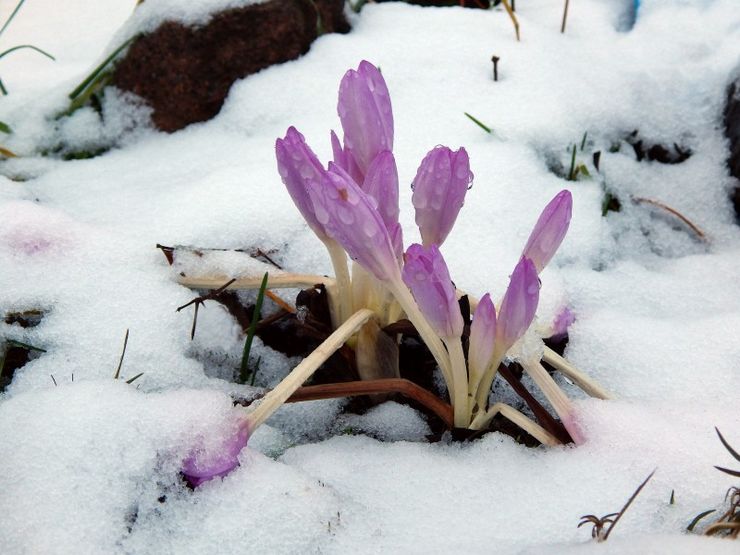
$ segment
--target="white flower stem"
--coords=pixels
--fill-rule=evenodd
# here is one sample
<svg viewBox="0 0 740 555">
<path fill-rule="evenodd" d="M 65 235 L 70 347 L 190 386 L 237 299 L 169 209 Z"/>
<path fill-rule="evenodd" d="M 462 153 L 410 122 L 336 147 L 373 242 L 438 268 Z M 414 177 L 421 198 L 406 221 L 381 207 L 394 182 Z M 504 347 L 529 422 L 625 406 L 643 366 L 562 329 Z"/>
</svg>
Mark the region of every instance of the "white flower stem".
<svg viewBox="0 0 740 555">
<path fill-rule="evenodd" d="M 267 285 L 268 288 L 298 288 L 311 287 L 318 284 L 322 284 L 328 287 L 335 284 L 335 280 L 326 276 L 307 274 L 269 273 Z M 178 277 L 178 283 L 191 289 L 215 290 L 223 286 L 230 278 L 223 276 L 198 276 L 194 277 Z M 225 289 L 231 290 L 251 290 L 260 288 L 263 276 L 238 278 Z"/>
<path fill-rule="evenodd" d="M 449 355 L 442 341 L 428 323 L 418 307 L 411 293 L 398 275 L 398 278 L 388 282 L 388 286 L 408 318 L 416 329 L 434 357 L 443 374 L 451 400 L 455 400 L 454 382 Z"/>
<path fill-rule="evenodd" d="M 554 446 L 562 443 L 553 435 L 520 412 L 512 407 L 506 404 L 498 402 L 491 406 L 485 413 L 481 413 L 469 427 L 474 430 L 480 430 L 487 426 L 495 416 L 499 413 L 528 433 L 544 445 Z"/>
<path fill-rule="evenodd" d="M 577 368 L 550 348 L 545 346 L 543 360 L 555 368 L 578 385 L 586 393 L 593 397 L 604 400 L 613 399 L 613 396 L 601 386 L 592 378 Z"/>
<path fill-rule="evenodd" d="M 460 428 L 467 428 L 470 423 L 470 414 L 468 409 L 470 404 L 468 400 L 468 378 L 465 359 L 463 351 L 460 337 L 443 338 L 443 340 L 449 354 L 453 383 L 454 397 L 452 401 L 454 420 L 454 426 Z"/>
<path fill-rule="evenodd" d="M 361 309 L 351 316 L 308 356 L 299 364 L 272 390 L 266 395 L 256 407 L 247 415 L 252 431 L 267 420 L 290 396 L 294 392 L 336 351 L 344 344 L 346 340 L 358 331 L 362 325 L 375 314 L 369 309 Z"/>
<path fill-rule="evenodd" d="M 471 389 L 474 389 L 475 401 L 478 407 L 478 416 L 484 413 L 486 407 L 493 382 L 497 372 L 505 353 L 500 353 L 498 349 L 494 349 L 494 353 L 491 362 L 480 380 L 477 384 L 471 384 Z"/>
<path fill-rule="evenodd" d="M 571 401 L 564 393 L 546 370 L 538 360 L 521 361 L 522 366 L 543 393 L 559 417 L 567 430 L 576 444 L 582 443 L 584 439 L 575 422 L 575 416 Z"/>
<path fill-rule="evenodd" d="M 353 312 L 352 291 L 352 285 L 347 260 L 347 255 L 339 243 L 332 239 L 327 238 L 324 243 L 330 255 L 331 261 L 334 269 L 338 291 L 333 304 L 330 301 L 330 305 L 339 303 L 336 308 L 336 314 L 333 314 L 333 321 L 335 328 L 344 323 Z"/>
</svg>

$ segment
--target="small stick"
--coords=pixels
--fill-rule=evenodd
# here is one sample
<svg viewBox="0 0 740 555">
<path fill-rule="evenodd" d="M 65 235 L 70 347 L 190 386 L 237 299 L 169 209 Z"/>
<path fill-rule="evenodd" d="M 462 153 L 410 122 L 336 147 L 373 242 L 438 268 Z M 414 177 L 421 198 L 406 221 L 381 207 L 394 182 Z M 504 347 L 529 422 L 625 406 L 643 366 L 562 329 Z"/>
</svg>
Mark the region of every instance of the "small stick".
<svg viewBox="0 0 740 555">
<path fill-rule="evenodd" d="M 565 359 L 548 347 L 544 348 L 543 361 L 554 367 L 564 375 L 574 382 L 585 392 L 591 396 L 599 399 L 606 400 L 615 398 L 590 377 L 578 369 Z"/>
<path fill-rule="evenodd" d="M 411 381 L 400 378 L 386 378 L 373 380 L 326 384 L 300 387 L 285 401 L 289 403 L 341 397 L 346 397 L 387 393 L 399 393 L 418 402 L 438 416 L 449 429 L 453 427 L 453 411 L 452 407 L 427 390 Z"/>
<path fill-rule="evenodd" d="M 320 345 L 297 366 L 272 390 L 265 396 L 257 407 L 248 414 L 252 431 L 263 423 L 337 350 L 342 347 L 346 340 L 359 330 L 366 321 L 373 317 L 374 313 L 368 309 L 361 309 L 349 318 L 338 328 Z"/>
<path fill-rule="evenodd" d="M 493 55 L 491 59 L 493 63 L 493 77 L 494 81 L 497 81 L 498 79 L 497 65 L 501 57 Z"/>
<path fill-rule="evenodd" d="M 285 311 L 291 313 L 295 313 L 296 309 L 276 294 L 269 290 L 265 290 L 265 295 L 269 298 Z"/>
<path fill-rule="evenodd" d="M 564 10 L 563 15 L 561 29 L 561 34 L 565 32 L 566 22 L 568 13 L 569 1 L 570 0 L 565 0 Z"/>
<path fill-rule="evenodd" d="M 679 219 L 691 229 L 702 242 L 708 242 L 706 235 L 694 224 L 686 217 L 676 210 L 658 201 L 651 199 L 640 197 L 632 197 L 632 200 L 637 203 L 644 203 L 652 205 L 662 209 L 670 213 Z"/>
<path fill-rule="evenodd" d="M 517 19 L 510 5 L 509 4 L 508 0 L 501 0 L 501 1 L 511 20 L 515 28 L 516 40 L 520 42 L 520 35 L 519 24 Z"/>
</svg>

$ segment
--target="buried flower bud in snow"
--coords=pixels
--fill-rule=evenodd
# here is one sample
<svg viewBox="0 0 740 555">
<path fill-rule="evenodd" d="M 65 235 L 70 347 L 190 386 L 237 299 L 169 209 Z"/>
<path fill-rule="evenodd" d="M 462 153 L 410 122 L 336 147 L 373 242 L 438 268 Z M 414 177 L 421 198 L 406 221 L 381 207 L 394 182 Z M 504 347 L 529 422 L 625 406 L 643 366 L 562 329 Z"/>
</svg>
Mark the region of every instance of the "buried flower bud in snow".
<svg viewBox="0 0 740 555">
<path fill-rule="evenodd" d="M 385 82 L 379 70 L 367 61 L 362 61 L 357 70 L 348 70 L 340 83 L 337 109 L 344 133 L 344 148 L 340 157 L 338 140 L 332 140 L 335 157 L 335 162 L 349 172 L 361 185 L 372 162 L 379 153 L 386 150 L 392 151 L 394 128 L 390 96 Z M 358 170 L 358 176 L 353 173 L 353 165 Z"/>
<path fill-rule="evenodd" d="M 382 281 L 396 278 L 399 273 L 398 263 L 386 225 L 376 207 L 374 200 L 364 193 L 346 172 L 331 162 L 321 184 L 310 182 L 309 193 L 314 205 L 316 219 L 326 230 L 327 234 L 337 241 L 353 260 L 355 260 L 378 279 Z"/>
<path fill-rule="evenodd" d="M 444 146 L 437 146 L 426 155 L 417 171 L 413 184 L 412 202 L 414 206 L 416 215 L 415 221 L 420 230 L 424 246 L 434 244 L 441 246 L 452 228 L 464 201 L 465 195 L 471 184 L 473 178 L 467 153 L 463 147 L 455 152 Z"/>
<path fill-rule="evenodd" d="M 437 246 L 424 247 L 418 244 L 414 244 L 409 247 L 404 256 L 403 279 L 411 291 L 423 315 L 438 335 L 443 338 L 450 338 L 459 337 L 462 333 L 464 324 L 457 299 L 454 285 L 451 280 L 447 266 Z"/>
<path fill-rule="evenodd" d="M 569 190 L 563 190 L 554 197 L 544 209 L 531 233 L 523 252 L 522 256 L 530 259 L 534 264 L 538 273 L 542 271 L 554 255 L 561 243 L 568 229 L 572 213 L 572 196 Z"/>
<path fill-rule="evenodd" d="M 214 478 L 225 476 L 239 465 L 238 455 L 246 445 L 251 434 L 249 421 L 241 420 L 232 434 L 226 436 L 219 445 L 209 450 L 199 449 L 194 449 L 183 462 L 182 472 L 189 484 L 194 487 Z"/>
</svg>

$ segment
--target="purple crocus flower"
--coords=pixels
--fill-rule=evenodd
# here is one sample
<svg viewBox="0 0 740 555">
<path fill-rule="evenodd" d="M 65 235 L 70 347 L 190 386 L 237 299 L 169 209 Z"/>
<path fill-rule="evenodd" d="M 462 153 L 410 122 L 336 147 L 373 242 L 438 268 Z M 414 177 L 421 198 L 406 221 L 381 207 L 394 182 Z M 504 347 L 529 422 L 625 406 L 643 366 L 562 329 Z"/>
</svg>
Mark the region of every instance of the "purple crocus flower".
<svg viewBox="0 0 740 555">
<path fill-rule="evenodd" d="M 421 163 L 413 183 L 412 201 L 416 215 L 415 219 L 421 233 L 423 244 L 427 246 L 432 244 L 441 245 L 451 230 L 464 201 L 465 195 L 473 179 L 467 152 L 462 148 L 455 152 L 445 146 L 437 146 L 428 153 Z"/>
<path fill-rule="evenodd" d="M 450 277 L 448 269 L 440 251 L 436 245 L 431 245 L 427 247 L 417 244 L 412 244 L 405 253 L 402 278 L 411 291 L 422 313 L 436 333 L 442 338 L 453 338 L 461 336 L 464 324 L 453 284 Z"/>
<path fill-rule="evenodd" d="M 225 476 L 238 466 L 238 455 L 247 444 L 250 434 L 249 421 L 241 420 L 235 433 L 225 438 L 222 444 L 217 449 L 207 452 L 201 449 L 192 451 L 183 462 L 182 472 L 189 484 L 194 487 L 214 478 Z"/>
<path fill-rule="evenodd" d="M 473 315 L 470 333 L 469 350 L 468 360 L 472 375 L 482 376 L 492 362 L 494 351 L 494 346 L 496 334 L 496 313 L 494 305 L 490 297 L 490 294 L 486 293 L 480 300 Z"/>
<path fill-rule="evenodd" d="M 326 237 L 326 232 L 315 216 L 313 204 L 308 193 L 308 183 L 320 184 L 326 172 L 316 156 L 306 143 L 303 135 L 291 126 L 288 130 L 284 139 L 277 139 L 275 148 L 280 176 L 296 206 L 312 230 L 321 238 Z"/>
<path fill-rule="evenodd" d="M 539 273 L 548 264 L 560 245 L 568 229 L 572 213 L 572 194 L 567 190 L 563 190 L 554 197 L 544 209 L 532 231 L 521 256 L 531 259 Z"/>
<path fill-rule="evenodd" d="M 314 212 L 317 220 L 324 228 L 329 236 L 336 240 L 351 257 L 380 280 L 391 280 L 397 278 L 399 273 L 399 266 L 386 225 L 376 207 L 375 200 L 366 194 L 342 168 L 330 163 L 322 183 L 308 182 L 308 191 L 314 206 Z"/>
<path fill-rule="evenodd" d="M 497 320 L 496 339 L 496 350 L 504 354 L 525 332 L 531 324 L 535 314 L 539 299 L 539 293 L 540 283 L 534 263 L 528 258 L 523 257 L 516 266 L 511 276 L 509 285 L 502 301 Z"/>
<path fill-rule="evenodd" d="M 335 162 L 349 172 L 358 183 L 362 183 L 370 165 L 382 150 L 392 151 L 394 128 L 390 96 L 385 82 L 379 70 L 369 62 L 362 60 L 357 70 L 348 70 L 340 83 L 337 109 L 344 133 L 344 147 L 342 156 L 337 157 L 337 149 L 335 145 Z M 356 165 L 363 179 L 352 173 L 352 163 Z"/>
</svg>

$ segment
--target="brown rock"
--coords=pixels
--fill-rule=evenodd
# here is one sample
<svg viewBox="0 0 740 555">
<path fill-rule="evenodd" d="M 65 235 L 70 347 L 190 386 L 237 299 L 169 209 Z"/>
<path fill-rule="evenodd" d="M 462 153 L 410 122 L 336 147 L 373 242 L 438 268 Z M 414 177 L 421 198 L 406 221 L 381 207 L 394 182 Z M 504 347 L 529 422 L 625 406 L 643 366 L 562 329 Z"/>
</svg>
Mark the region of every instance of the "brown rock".
<svg viewBox="0 0 740 555">
<path fill-rule="evenodd" d="M 170 132 L 181 129 L 192 123 L 208 120 L 218 113 L 233 82 L 274 64 L 294 59 L 307 52 L 317 33 L 317 6 L 320 13 L 323 32 L 350 30 L 343 13 L 344 0 L 318 0 L 315 6 L 311 0 L 271 0 L 264 3 L 228 10 L 216 15 L 203 27 L 186 27 L 179 23 L 167 22 L 151 33 L 138 38 L 115 68 L 111 83 L 122 90 L 132 92 L 143 98 L 153 109 L 152 119 L 159 129 Z"/>
</svg>

